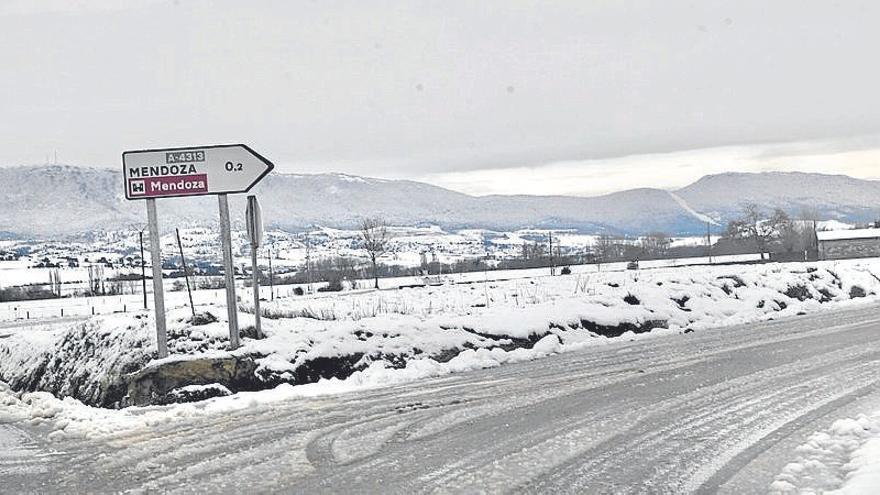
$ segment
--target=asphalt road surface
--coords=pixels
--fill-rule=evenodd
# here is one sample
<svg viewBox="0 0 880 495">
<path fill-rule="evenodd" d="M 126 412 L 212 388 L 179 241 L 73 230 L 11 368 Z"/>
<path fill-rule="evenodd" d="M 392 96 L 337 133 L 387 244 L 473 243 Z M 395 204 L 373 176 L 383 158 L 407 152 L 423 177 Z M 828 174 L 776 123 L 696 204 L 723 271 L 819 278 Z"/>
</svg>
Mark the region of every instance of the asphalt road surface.
<svg viewBox="0 0 880 495">
<path fill-rule="evenodd" d="M 880 307 L 824 313 L 765 323 L 603 346 L 529 362 L 359 393 L 282 402 L 224 415 L 176 421 L 102 440 L 48 442 L 40 428 L 0 426 L 0 493 L 98 492 L 329 493 L 517 492 L 523 493 L 765 493 L 777 472 L 794 457 L 793 449 L 811 433 L 842 417 L 880 407 Z"/>
</svg>

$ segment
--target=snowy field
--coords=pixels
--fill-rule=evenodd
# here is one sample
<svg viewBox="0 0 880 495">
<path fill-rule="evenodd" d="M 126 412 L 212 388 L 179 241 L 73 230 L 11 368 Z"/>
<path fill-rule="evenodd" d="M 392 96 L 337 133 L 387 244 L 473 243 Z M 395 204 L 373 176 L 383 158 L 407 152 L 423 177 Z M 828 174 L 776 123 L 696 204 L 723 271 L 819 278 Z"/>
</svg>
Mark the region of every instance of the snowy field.
<svg viewBox="0 0 880 495">
<path fill-rule="evenodd" d="M 864 261 L 658 268 L 649 270 L 586 272 L 586 266 L 570 275 L 549 277 L 545 270 L 523 271 L 490 281 L 477 274 L 464 274 L 456 283 L 391 290 L 364 290 L 280 298 L 263 303 L 265 340 L 245 338 L 243 348 L 228 353 L 226 313 L 221 301 L 200 301 L 198 311 L 211 313 L 218 321 L 194 326 L 180 296 L 168 314 L 170 361 L 204 356 L 254 360 L 256 380 L 243 388 L 263 388 L 285 383 L 297 385 L 332 377 L 367 376 L 380 382 L 385 375 L 431 376 L 452 371 L 485 367 L 600 343 L 604 339 L 649 332 L 689 332 L 823 310 L 827 308 L 876 300 L 880 289 L 880 261 Z M 106 385 L 109 376 L 119 380 L 130 372 L 155 365 L 155 333 L 150 311 L 98 316 L 65 324 L 20 322 L 6 326 L 0 344 L 0 378 L 24 388 L 45 390 L 108 406 L 121 399 L 125 392 Z M 251 304 L 245 296 L 239 306 L 242 329 L 254 325 Z M 412 280 L 398 279 L 392 282 L 404 286 Z M 59 354 L 71 357 L 65 360 L 51 359 Z"/>
<path fill-rule="evenodd" d="M 0 384 L 0 424 L 27 422 L 50 427 L 50 440 L 113 438 L 121 432 L 261 407 L 296 399 L 367 390 L 540 359 L 555 354 L 597 348 L 622 341 L 653 342 L 665 336 L 704 332 L 710 329 L 876 304 L 880 299 L 880 259 L 839 262 L 661 267 L 637 271 L 575 270 L 572 275 L 549 277 L 545 270 L 519 271 L 489 281 L 477 274 L 465 274 L 457 283 L 379 291 L 365 290 L 300 297 L 284 297 L 264 303 L 264 340 L 245 338 L 241 349 L 226 352 L 225 308 L 219 303 L 203 301 L 198 308 L 220 317 L 207 325 L 190 325 L 188 308 L 179 304 L 168 312 L 171 358 L 155 360 L 155 338 L 150 312 L 105 315 L 79 320 L 73 318 L 7 322 L 0 326 L 0 378 L 12 386 L 53 392 L 20 392 Z M 876 473 L 877 419 L 868 416 L 842 422 L 810 439 L 773 482 L 772 489 L 782 493 L 803 493 L 809 487 L 870 486 Z M 255 364 L 255 376 L 268 390 L 249 392 L 213 383 L 193 383 L 171 391 L 173 397 L 209 389 L 219 397 L 203 402 L 118 409 L 93 408 L 80 401 L 112 406 L 106 385 L 127 374 L 200 358 L 252 359 Z M 318 363 L 345 364 L 334 377 L 322 376 Z M 242 302 L 239 315 L 243 328 L 253 324 L 248 303 Z M 396 285 L 406 286 L 412 280 L 398 279 Z"/>
<path fill-rule="evenodd" d="M 135 311 L 143 306 L 143 296 L 137 294 L 85 297 L 71 297 L 56 299 L 7 302 L 0 302 L 0 321 L 100 315 Z M 420 277 L 396 277 L 380 279 L 380 288 L 385 289 L 395 289 L 406 286 L 430 284 L 447 284 L 518 279 L 542 276 L 549 273 L 549 268 L 498 270 Z M 313 294 L 316 289 L 327 284 L 315 283 L 310 287 L 306 284 L 275 286 L 274 298 L 326 298 L 326 294 Z M 677 259 L 642 261 L 639 266 L 643 269 L 710 264 L 708 256 Z M 188 304 L 186 291 L 172 290 L 176 282 L 182 283 L 181 279 L 165 279 L 166 308 Z M 626 271 L 626 263 L 611 263 L 599 265 L 574 265 L 570 267 L 573 274 Z M 205 289 L 192 291 L 196 306 L 211 305 L 226 300 L 222 290 Z M 713 257 L 711 261 L 716 264 L 749 262 L 759 260 L 759 255 L 733 255 Z M 252 291 L 238 280 L 237 293 L 240 300 L 248 300 Z M 42 281 L 48 280 L 48 269 L 26 269 L 19 269 L 30 274 L 41 272 L 34 277 Z M 372 280 L 364 279 L 352 281 L 351 286 L 368 288 L 372 286 Z M 263 286 L 261 290 L 261 299 L 272 299 L 270 288 Z M 148 280 L 148 304 L 152 308 L 152 286 Z M 294 291 L 298 288 L 306 292 L 306 296 L 295 296 Z M 67 277 L 62 268 L 62 280 Z M 75 274 L 81 269 L 69 269 Z M 140 289 L 140 282 L 136 280 L 135 285 Z M 7 274 L 0 269 L 0 274 Z"/>
</svg>

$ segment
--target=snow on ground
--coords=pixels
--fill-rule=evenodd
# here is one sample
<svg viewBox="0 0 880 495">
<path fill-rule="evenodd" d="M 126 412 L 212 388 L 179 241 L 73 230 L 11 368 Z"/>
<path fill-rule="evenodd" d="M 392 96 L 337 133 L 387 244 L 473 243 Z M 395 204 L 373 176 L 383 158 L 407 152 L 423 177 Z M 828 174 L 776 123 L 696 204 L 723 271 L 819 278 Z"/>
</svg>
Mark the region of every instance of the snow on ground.
<svg viewBox="0 0 880 495">
<path fill-rule="evenodd" d="M 142 293 L 120 295 L 84 297 L 68 297 L 57 299 L 5 302 L 0 302 L 0 321 L 54 318 L 65 316 L 85 316 L 110 314 L 135 310 L 142 306 Z M 447 274 L 427 277 L 417 276 L 393 277 L 380 279 L 380 285 L 384 290 L 429 283 L 460 283 L 532 278 L 547 275 L 549 268 L 530 269 L 494 270 L 486 272 L 474 272 Z M 758 254 L 714 256 L 713 258 L 701 257 L 644 261 L 640 263 L 642 269 L 708 264 L 737 263 L 759 260 Z M 573 274 L 580 275 L 613 271 L 626 271 L 627 262 L 618 263 L 575 265 L 569 267 Z M 165 279 L 166 307 L 183 304 L 187 297 L 186 291 L 172 289 L 180 279 Z M 200 289 L 192 292 L 197 305 L 209 304 L 226 300 L 224 290 Z M 296 288 L 310 293 L 327 283 L 277 285 L 273 291 L 276 297 L 292 297 Z M 359 287 L 372 287 L 372 279 L 351 280 L 352 285 Z M 271 299 L 270 288 L 263 286 L 261 290 L 261 298 Z M 240 294 L 250 293 L 251 289 L 238 283 Z M 326 296 L 311 294 L 299 299 Z M 2 278 L 2 262 L 0 262 L 0 278 Z M 140 281 L 135 281 L 135 285 L 140 285 Z"/>
<path fill-rule="evenodd" d="M 441 363 L 431 360 L 414 360 L 401 369 L 388 368 L 383 362 L 378 362 L 361 371 L 356 372 L 345 380 L 333 379 L 297 386 L 282 384 L 272 389 L 254 392 L 242 392 L 195 403 L 174 404 L 166 406 L 133 407 L 117 410 L 90 407 L 70 397 L 60 399 L 46 392 L 16 392 L 0 380 L 0 425 L 26 422 L 33 426 L 43 426 L 50 429 L 49 439 L 73 438 L 106 439 L 124 432 L 190 417 L 271 406 L 275 402 L 297 398 L 336 394 L 409 382 L 420 379 L 498 366 L 502 364 L 537 359 L 565 350 L 555 335 L 548 335 L 539 341 L 530 349 L 517 349 L 509 352 L 498 349 L 467 350 L 446 363 Z M 191 386 L 185 388 L 188 393 L 210 387 Z"/>
<path fill-rule="evenodd" d="M 198 403 L 126 409 L 122 411 L 96 410 L 68 397 L 60 400 L 44 392 L 23 393 L 1 388 L 2 421 L 50 421 L 59 434 L 84 435 L 104 423 L 109 433 L 122 424 L 167 421 L 181 415 L 203 414 L 226 408 L 244 408 L 294 396 L 323 394 L 386 385 L 537 358 L 611 341 L 609 337 L 642 338 L 764 320 L 879 300 L 880 286 L 880 259 L 860 261 L 665 268 L 635 272 L 607 272 L 455 284 L 381 291 L 358 291 L 305 298 L 288 297 L 265 303 L 264 340 L 244 339 L 242 349 L 226 352 L 225 308 L 213 303 L 198 307 L 221 318 L 216 322 L 199 326 L 189 324 L 187 307 L 172 308 L 168 313 L 170 360 L 207 356 L 252 356 L 258 366 L 256 373 L 269 384 L 283 383 L 280 387 L 260 392 L 239 393 Z M 97 316 L 83 321 L 0 328 L 0 379 L 12 384 L 30 382 L 30 389 L 52 390 L 59 394 L 94 400 L 97 385 L 145 366 L 156 366 L 154 326 L 148 312 Z M 318 358 L 353 358 L 345 380 L 325 379 L 304 386 L 301 370 Z M 242 328 L 254 324 L 245 302 L 240 317 Z"/>
<path fill-rule="evenodd" d="M 819 493 L 849 495 L 872 495 L 880 493 L 880 411 L 871 416 L 861 415 L 856 418 L 841 419 L 833 423 L 828 430 L 813 434 L 808 441 L 796 449 L 797 459 L 785 466 L 770 488 L 771 493 L 782 494 L 814 494 Z"/>
</svg>

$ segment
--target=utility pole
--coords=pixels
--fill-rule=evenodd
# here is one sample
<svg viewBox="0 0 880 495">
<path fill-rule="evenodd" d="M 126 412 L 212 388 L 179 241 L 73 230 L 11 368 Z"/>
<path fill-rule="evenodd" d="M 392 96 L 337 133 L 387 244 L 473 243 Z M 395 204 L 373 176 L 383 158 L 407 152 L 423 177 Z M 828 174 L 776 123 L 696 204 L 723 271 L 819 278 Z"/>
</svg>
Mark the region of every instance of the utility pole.
<svg viewBox="0 0 880 495">
<path fill-rule="evenodd" d="M 190 283 L 188 275 L 188 271 L 183 251 L 179 228 L 175 228 L 176 233 L 177 243 L 179 248 L 179 252 L 184 273 L 188 295 L 191 311 L 193 317 L 194 319 L 196 314 L 195 312 Z"/>
<path fill-rule="evenodd" d="M 809 250 L 815 252 L 816 259 L 818 259 L 818 249 L 817 226 L 815 218 L 812 222 L 812 230 L 810 239 L 809 244 Z M 805 253 L 805 260 L 809 260 L 809 253 Z"/>
<path fill-rule="evenodd" d="M 712 251 L 711 230 L 711 226 L 710 222 L 706 221 L 707 231 L 707 249 L 708 253 L 709 263 L 712 264 Z"/>
<path fill-rule="evenodd" d="M 145 270 L 144 246 L 143 237 L 143 228 L 139 232 L 140 251 L 141 263 L 142 286 L 143 298 L 143 306 L 145 310 L 148 309 L 147 292 L 147 288 Z"/>
<path fill-rule="evenodd" d="M 555 268 L 553 252 L 553 245 L 552 232 L 549 232 L 549 245 L 550 267 L 550 272 L 551 276 L 555 276 Z"/>
<path fill-rule="evenodd" d="M 268 261 L 269 273 L 270 293 L 270 297 L 273 302 L 274 300 L 274 277 L 272 261 L 272 253 L 271 249 L 268 249 Z"/>
<path fill-rule="evenodd" d="M 488 262 L 490 254 L 487 250 L 484 265 L 484 287 L 485 305 L 487 309 L 489 307 L 488 286 Z"/>
<path fill-rule="evenodd" d="M 312 284 L 311 261 L 311 247 L 310 238 L 308 233 L 306 233 L 305 241 L 306 255 L 306 267 L 308 288 L 308 292 L 312 294 Z"/>
</svg>

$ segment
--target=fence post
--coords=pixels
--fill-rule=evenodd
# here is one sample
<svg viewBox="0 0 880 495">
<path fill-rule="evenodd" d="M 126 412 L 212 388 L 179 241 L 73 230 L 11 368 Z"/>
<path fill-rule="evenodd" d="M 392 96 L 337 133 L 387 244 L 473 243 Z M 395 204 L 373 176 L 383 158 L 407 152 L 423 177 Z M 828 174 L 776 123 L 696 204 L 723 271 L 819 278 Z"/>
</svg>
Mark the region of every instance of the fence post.
<svg viewBox="0 0 880 495">
<path fill-rule="evenodd" d="M 64 308 L 61 308 L 60 311 L 61 318 L 62 317 L 64 316 Z"/>
</svg>

